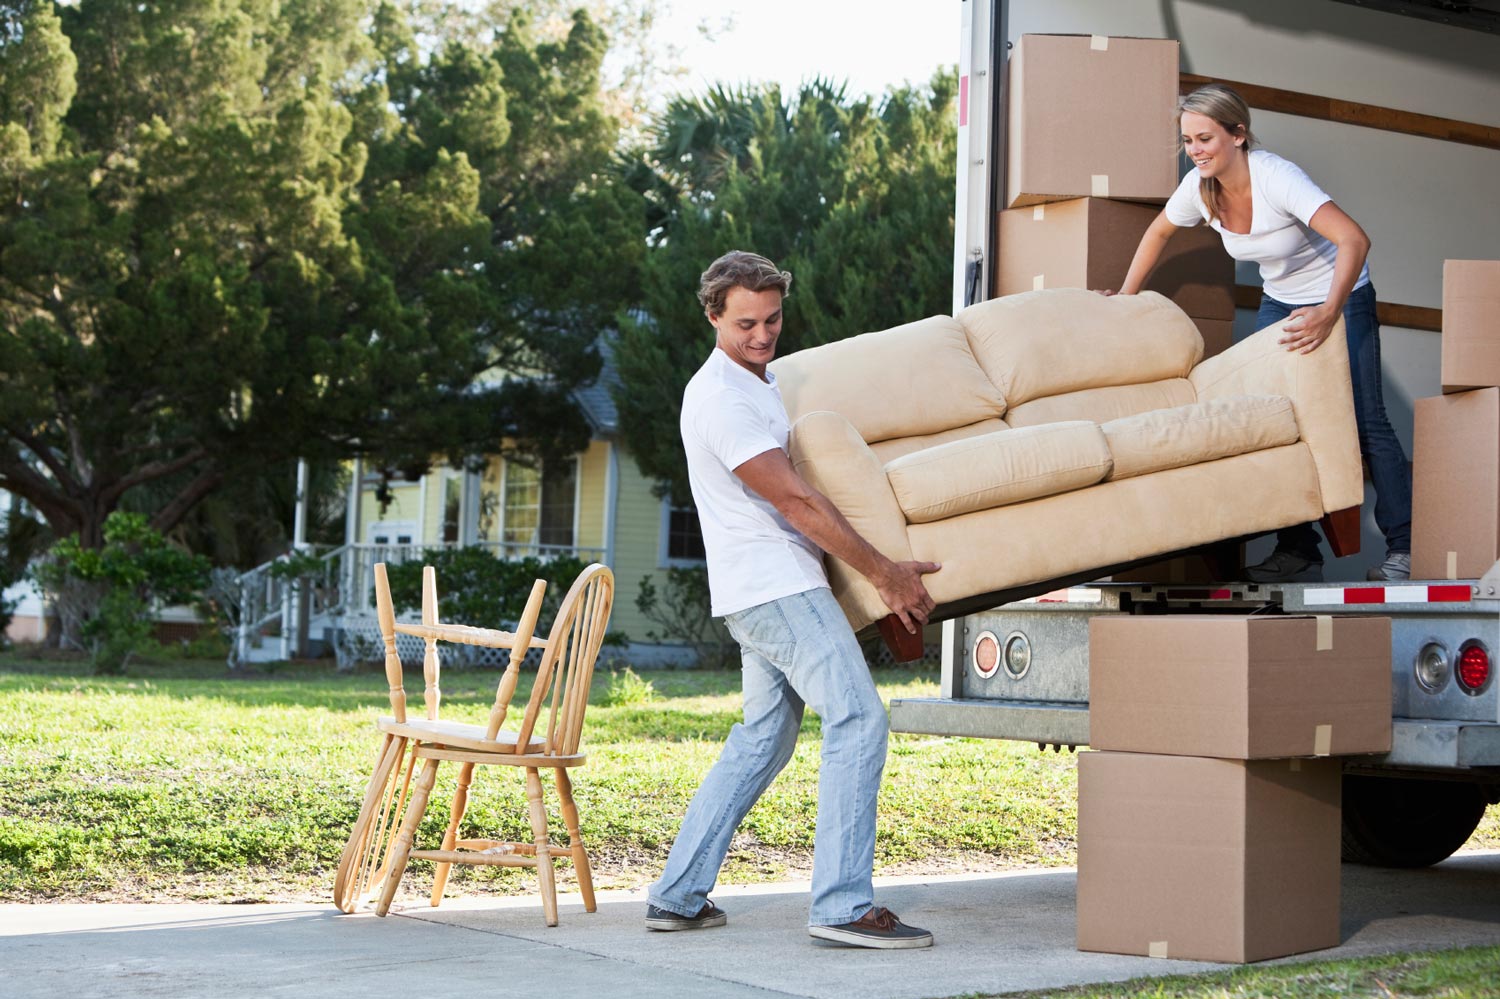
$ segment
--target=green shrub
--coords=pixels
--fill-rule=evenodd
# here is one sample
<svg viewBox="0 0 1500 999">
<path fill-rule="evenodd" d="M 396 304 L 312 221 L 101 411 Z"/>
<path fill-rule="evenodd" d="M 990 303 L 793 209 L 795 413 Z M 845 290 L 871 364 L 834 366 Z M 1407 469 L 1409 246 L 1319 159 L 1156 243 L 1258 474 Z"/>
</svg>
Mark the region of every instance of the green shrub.
<svg viewBox="0 0 1500 999">
<path fill-rule="evenodd" d="M 513 560 L 500 558 L 482 546 L 428 549 L 421 557 L 386 567 L 396 612 L 420 610 L 422 570 L 425 564 L 435 567 L 441 620 L 486 627 L 511 629 L 525 605 L 535 579 L 545 579 L 548 584 L 538 625 L 539 633 L 545 634 L 570 586 L 587 565 L 576 557 L 560 556 L 546 560 L 529 557 Z M 610 631 L 605 640 L 605 645 L 622 645 L 628 640 L 622 633 Z"/>
<path fill-rule="evenodd" d="M 687 645 L 694 649 L 696 665 L 707 668 L 724 668 L 738 665 L 738 648 L 723 625 L 712 617 L 706 566 L 668 568 L 665 590 L 660 593 L 651 577 L 642 577 L 636 601 L 638 611 L 658 628 L 646 634 L 651 641 Z"/>
<path fill-rule="evenodd" d="M 639 676 L 632 668 L 628 667 L 612 672 L 604 697 L 604 703 L 611 707 L 635 707 L 642 706 L 657 700 L 658 696 L 653 684 Z"/>
<path fill-rule="evenodd" d="M 50 596 L 62 622 L 62 643 L 89 652 L 96 673 L 122 673 L 137 649 L 150 638 L 153 628 L 151 610 L 153 603 L 185 603 L 194 599 L 208 582 L 208 560 L 173 547 L 138 514 L 115 511 L 103 523 L 103 546 L 85 549 L 76 534 L 60 540 L 32 569 L 33 576 Z"/>
</svg>

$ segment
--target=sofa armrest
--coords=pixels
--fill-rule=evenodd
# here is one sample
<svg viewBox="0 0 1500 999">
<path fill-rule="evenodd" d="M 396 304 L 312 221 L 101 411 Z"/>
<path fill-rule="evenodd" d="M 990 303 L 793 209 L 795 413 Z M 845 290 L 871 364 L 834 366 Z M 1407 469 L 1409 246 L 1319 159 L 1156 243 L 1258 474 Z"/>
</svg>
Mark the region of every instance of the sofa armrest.
<svg viewBox="0 0 1500 999">
<path fill-rule="evenodd" d="M 879 459 L 846 418 L 831 411 L 814 411 L 801 416 L 792 427 L 789 444 L 790 457 L 798 473 L 811 485 L 829 498 L 859 535 L 893 561 L 912 560 L 905 519 Z M 827 556 L 825 561 L 835 593 L 856 630 L 889 613 L 874 587 L 863 576 L 835 557 Z"/>
<path fill-rule="evenodd" d="M 1200 401 L 1237 395 L 1274 394 L 1291 398 L 1302 442 L 1309 447 L 1316 467 L 1326 514 L 1362 504 L 1364 494 L 1363 473 L 1355 417 L 1344 324 L 1341 316 L 1327 340 L 1309 355 L 1287 350 L 1277 342 L 1282 334 L 1281 321 L 1259 331 L 1217 355 L 1200 362 L 1188 375 Z"/>
</svg>

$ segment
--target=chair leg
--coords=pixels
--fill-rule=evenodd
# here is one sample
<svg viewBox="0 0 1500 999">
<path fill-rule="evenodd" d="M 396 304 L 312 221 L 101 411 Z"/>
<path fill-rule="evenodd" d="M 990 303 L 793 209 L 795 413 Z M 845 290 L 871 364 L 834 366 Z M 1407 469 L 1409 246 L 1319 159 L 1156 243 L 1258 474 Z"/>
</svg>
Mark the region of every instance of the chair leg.
<svg viewBox="0 0 1500 999">
<path fill-rule="evenodd" d="M 571 781 L 565 768 L 555 768 L 556 780 L 564 820 L 569 834 L 572 857 L 586 912 L 596 912 L 596 905 L 592 880 L 591 865 L 581 836 L 578 811 L 572 793 Z"/>
<path fill-rule="evenodd" d="M 384 885 L 376 909 L 377 916 L 385 916 L 389 910 L 408 862 L 416 830 L 421 821 L 435 782 L 439 761 L 435 759 L 427 759 L 416 786 L 411 795 L 400 829 L 392 843 Z"/>
<path fill-rule="evenodd" d="M 388 794 L 394 781 L 398 779 L 405 740 L 386 734 L 377 753 L 377 760 L 358 814 L 337 866 L 334 889 L 335 906 L 345 913 L 353 913 L 364 891 L 365 883 L 364 874 L 382 851 L 383 838 L 375 827 L 383 824 L 389 799 Z"/>
<path fill-rule="evenodd" d="M 545 921 L 547 926 L 557 926 L 558 920 L 555 875 L 550 849 L 546 818 L 538 769 L 529 766 L 526 770 L 526 790 L 529 806 L 530 819 L 534 835 L 537 869 L 543 903 Z"/>
<path fill-rule="evenodd" d="M 447 851 L 454 849 L 459 825 L 466 811 L 474 763 L 464 763 L 460 770 L 457 786 L 451 807 L 450 822 L 442 842 L 442 850 Z M 435 865 L 434 883 L 430 900 L 431 907 L 439 907 L 443 894 L 452 866 L 451 862 L 440 862 Z"/>
</svg>

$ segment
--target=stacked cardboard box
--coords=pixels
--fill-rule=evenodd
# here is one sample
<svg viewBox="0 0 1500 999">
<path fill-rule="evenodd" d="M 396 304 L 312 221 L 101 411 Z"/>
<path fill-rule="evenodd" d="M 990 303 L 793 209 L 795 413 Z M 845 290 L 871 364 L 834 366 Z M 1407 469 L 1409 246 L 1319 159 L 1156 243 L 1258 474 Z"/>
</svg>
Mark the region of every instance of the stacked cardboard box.
<svg viewBox="0 0 1500 999">
<path fill-rule="evenodd" d="M 1339 941 L 1341 754 L 1388 752 L 1391 738 L 1390 621 L 1382 618 L 1100 615 L 1091 621 L 1090 752 L 1079 757 L 1077 933 L 1079 949 L 1172 958 L 1244 962 L 1335 946 Z"/>
<path fill-rule="evenodd" d="M 1444 265 L 1441 376 L 1443 395 L 1415 401 L 1412 545 L 1412 577 L 1418 579 L 1469 579 L 1481 577 L 1500 557 L 1500 261 L 1446 261 Z"/>
<path fill-rule="evenodd" d="M 1005 295 L 1051 287 L 1117 288 L 1122 282 L 1140 239 L 1178 183 L 1173 114 L 1178 88 L 1178 43 L 1173 40 L 1070 35 L 1023 35 L 1009 61 L 1006 210 L 999 212 L 994 294 Z M 1193 318 L 1205 340 L 1205 357 L 1229 346 L 1233 316 L 1234 265 L 1214 231 L 1199 227 L 1176 236 L 1145 287 L 1168 296 Z"/>
</svg>

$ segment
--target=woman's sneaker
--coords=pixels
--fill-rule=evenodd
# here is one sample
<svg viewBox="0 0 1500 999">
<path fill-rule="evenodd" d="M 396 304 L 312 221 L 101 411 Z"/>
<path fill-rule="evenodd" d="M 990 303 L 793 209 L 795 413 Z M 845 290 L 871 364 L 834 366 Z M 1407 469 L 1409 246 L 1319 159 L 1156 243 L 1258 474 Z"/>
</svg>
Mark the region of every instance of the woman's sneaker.
<svg viewBox="0 0 1500 999">
<path fill-rule="evenodd" d="M 1406 580 L 1410 578 L 1411 568 L 1411 558 L 1410 551 L 1388 552 L 1383 562 L 1367 571 L 1367 579 L 1371 581 Z"/>
<path fill-rule="evenodd" d="M 692 930 L 723 926 L 727 923 L 727 914 L 710 902 L 706 902 L 695 916 L 689 917 L 649 904 L 646 921 L 648 929 L 660 931 L 669 931 Z"/>
<path fill-rule="evenodd" d="M 885 949 L 906 949 L 930 947 L 933 942 L 932 934 L 926 930 L 905 925 L 890 910 L 883 907 L 874 907 L 857 920 L 837 925 L 810 925 L 809 930 L 810 936 L 858 947 Z"/>
</svg>

